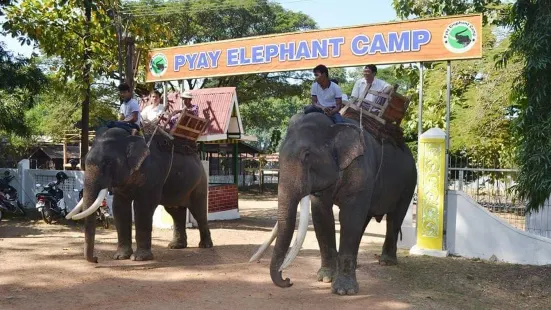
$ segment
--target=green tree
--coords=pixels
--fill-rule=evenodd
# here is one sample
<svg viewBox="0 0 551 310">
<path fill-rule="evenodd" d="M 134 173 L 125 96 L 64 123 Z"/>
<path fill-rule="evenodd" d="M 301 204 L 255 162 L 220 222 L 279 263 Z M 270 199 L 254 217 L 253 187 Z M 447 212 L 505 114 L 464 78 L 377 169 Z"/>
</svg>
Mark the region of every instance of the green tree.
<svg viewBox="0 0 551 310">
<path fill-rule="evenodd" d="M 33 135 L 43 135 L 52 137 L 55 141 L 60 141 L 63 137 L 65 130 L 75 130 L 81 121 L 80 104 L 83 100 L 82 95 L 76 82 L 69 82 L 67 83 L 62 80 L 52 78 L 50 87 L 42 92 L 37 97 L 37 104 L 25 113 L 25 120 L 32 129 Z M 100 120 L 116 119 L 116 109 L 113 103 L 117 102 L 117 93 L 110 85 L 99 85 L 92 86 L 90 108 L 90 124 L 91 128 L 100 124 Z"/>
<path fill-rule="evenodd" d="M 518 112 L 518 119 L 516 123 L 516 130 L 518 141 L 516 154 L 520 169 L 516 190 L 520 198 L 528 200 L 527 210 L 532 211 L 539 210 L 550 196 L 551 192 L 551 142 L 551 112 L 549 101 L 551 94 L 551 34 L 549 30 L 551 26 L 551 4 L 547 1 L 535 1 L 519 0 L 511 6 L 504 24 L 512 28 L 510 49 L 502 56 L 502 64 L 507 64 L 507 71 L 516 60 L 515 56 L 520 57 L 522 66 L 522 74 L 515 82 L 514 99 L 516 103 L 514 107 Z"/>
<path fill-rule="evenodd" d="M 24 122 L 24 111 L 33 106 L 34 102 L 34 97 L 44 86 L 47 82 L 46 78 L 38 66 L 34 58 L 26 58 L 15 56 L 5 48 L 4 42 L 0 42 L 0 135 L 4 136 L 19 135 L 28 135 L 28 129 Z M 5 8 L 10 5 L 10 1 L 0 1 L 0 17 L 3 18 Z"/>
<path fill-rule="evenodd" d="M 508 50 L 494 55 L 501 67 L 506 69 L 500 72 L 523 72 L 520 76 L 513 79 L 513 89 L 510 100 L 511 105 L 503 111 L 503 106 L 488 105 L 478 108 L 498 121 L 492 123 L 498 127 L 503 127 L 506 122 L 501 116 L 508 113 L 508 117 L 516 117 L 515 126 L 515 160 L 520 169 L 518 184 L 515 188 L 520 198 L 528 200 L 527 211 L 539 210 L 551 194 L 551 156 L 549 150 L 551 146 L 551 113 L 548 102 L 551 91 L 551 34 L 548 30 L 551 25 L 550 5 L 549 1 L 521 0 L 505 3 L 495 0 L 455 1 L 430 1 L 394 0 L 393 4 L 400 18 L 432 16 L 478 12 L 484 13 L 484 23 L 492 23 L 508 27 L 513 30 Z M 480 96 L 490 93 L 503 102 L 502 93 L 492 88 L 481 86 Z M 510 78 L 494 76 L 496 80 L 505 79 L 504 83 L 511 82 Z M 488 123 L 483 121 L 477 129 Z M 510 141 L 510 136 L 505 139 Z M 497 129 L 491 126 L 486 127 Z"/>
<path fill-rule="evenodd" d="M 404 19 L 417 18 L 438 17 L 442 16 L 481 13 L 483 14 L 483 24 L 492 23 L 500 18 L 500 14 L 506 9 L 501 0 L 441 0 L 437 1 L 433 0 L 393 0 L 393 6 L 399 18 Z"/>
<path fill-rule="evenodd" d="M 258 142 L 254 145 L 264 151 L 271 152 L 276 152 L 280 142 L 285 136 L 287 124 L 291 116 L 301 111 L 303 107 L 309 103 L 309 98 L 293 96 L 294 97 L 278 98 L 272 97 L 256 101 L 252 101 L 240 107 L 240 111 L 247 134 L 255 134 L 258 138 Z"/>
<path fill-rule="evenodd" d="M 143 82 L 148 65 L 147 53 L 150 49 L 215 41 L 252 36 L 314 29 L 318 26 L 311 18 L 304 14 L 286 10 L 279 4 L 265 1 L 201 0 L 183 2 L 178 0 L 148 0 L 132 1 L 107 0 L 94 2 L 91 30 L 88 40 L 91 46 L 92 75 L 95 80 L 102 78 L 118 79 L 118 66 L 116 25 L 120 20 L 124 31 L 136 39 L 136 48 L 139 53 L 137 79 Z M 83 66 L 84 38 L 83 34 L 85 22 L 82 12 L 83 0 L 22 0 L 18 5 L 7 8 L 8 21 L 3 28 L 25 43 L 36 42 L 41 51 L 47 56 L 60 58 L 59 75 L 82 82 L 81 74 Z M 190 88 L 232 86 L 237 86 L 240 101 L 244 102 L 258 98 L 266 98 L 272 96 L 297 95 L 301 93 L 301 87 L 289 85 L 288 80 L 304 81 L 308 76 L 303 72 L 281 72 L 238 76 L 201 80 L 187 80 Z M 143 84 L 139 86 L 146 89 L 151 87 Z"/>
<path fill-rule="evenodd" d="M 488 167 L 510 167 L 514 165 L 513 158 L 515 143 L 515 138 L 512 131 L 512 124 L 514 117 L 511 100 L 513 84 L 521 74 L 522 64 L 518 59 L 505 70 L 495 67 L 494 58 L 506 51 L 509 46 L 509 40 L 505 39 L 494 48 L 485 49 L 483 60 L 478 68 L 478 78 L 468 89 L 463 96 L 464 102 L 454 109 L 454 119 L 451 127 L 452 137 L 451 150 L 456 152 L 463 150 L 472 158 L 472 163 Z"/>
</svg>

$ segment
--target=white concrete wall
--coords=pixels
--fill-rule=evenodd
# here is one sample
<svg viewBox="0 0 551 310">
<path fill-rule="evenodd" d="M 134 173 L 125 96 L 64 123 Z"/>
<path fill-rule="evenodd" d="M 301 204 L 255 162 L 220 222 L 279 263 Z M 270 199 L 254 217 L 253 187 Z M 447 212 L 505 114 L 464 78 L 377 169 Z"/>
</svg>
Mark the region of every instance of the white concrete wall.
<svg viewBox="0 0 551 310">
<path fill-rule="evenodd" d="M 515 228 L 492 214 L 484 208 L 480 206 L 466 194 L 460 191 L 449 191 L 447 217 L 447 243 L 450 254 L 454 254 L 469 258 L 490 259 L 493 255 L 500 261 L 511 263 L 540 265 L 551 264 L 551 239 L 535 235 Z"/>
<path fill-rule="evenodd" d="M 544 237 L 551 238 L 551 202 L 549 198 L 540 210 L 536 212 L 526 213 L 526 231 L 527 231 L 533 234 L 539 235 Z"/>
<path fill-rule="evenodd" d="M 413 212 L 416 207 L 417 209 L 417 204 L 410 203 L 410 205 L 403 222 L 401 227 L 402 235 L 402 240 L 400 240 L 400 236 L 399 234 L 397 245 L 398 249 L 409 249 L 416 244 L 416 226 L 413 220 Z"/>
</svg>

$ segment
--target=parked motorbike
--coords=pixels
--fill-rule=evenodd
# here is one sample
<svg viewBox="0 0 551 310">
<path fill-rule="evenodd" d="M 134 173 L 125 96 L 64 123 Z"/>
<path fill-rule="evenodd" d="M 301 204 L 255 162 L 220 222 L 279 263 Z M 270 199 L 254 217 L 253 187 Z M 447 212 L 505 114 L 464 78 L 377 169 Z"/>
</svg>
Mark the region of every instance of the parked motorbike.
<svg viewBox="0 0 551 310">
<path fill-rule="evenodd" d="M 110 228 L 109 227 L 109 215 L 110 217 L 109 210 L 109 209 L 106 198 L 105 200 L 104 198 L 100 206 L 96 212 L 96 216 L 97 222 L 99 222 L 106 229 Z M 83 197 L 83 190 L 82 188 L 79 192 L 79 202 Z M 77 191 L 76 188 L 75 191 Z"/>
<path fill-rule="evenodd" d="M 16 177 L 11 175 L 9 171 L 5 171 L 4 176 L 0 180 L 0 221 L 6 213 L 11 213 L 17 215 L 25 216 L 26 214 L 22 205 L 18 200 L 17 190 L 8 184 Z"/>
<path fill-rule="evenodd" d="M 58 187 L 69 177 L 63 172 L 58 172 L 56 175 L 56 182 L 51 182 L 44 186 L 41 192 L 36 194 L 37 201 L 36 208 L 41 214 L 43 220 L 50 225 L 55 218 L 64 218 L 68 213 L 64 199 L 64 192 Z M 41 184 L 36 184 L 37 188 L 41 187 Z"/>
</svg>

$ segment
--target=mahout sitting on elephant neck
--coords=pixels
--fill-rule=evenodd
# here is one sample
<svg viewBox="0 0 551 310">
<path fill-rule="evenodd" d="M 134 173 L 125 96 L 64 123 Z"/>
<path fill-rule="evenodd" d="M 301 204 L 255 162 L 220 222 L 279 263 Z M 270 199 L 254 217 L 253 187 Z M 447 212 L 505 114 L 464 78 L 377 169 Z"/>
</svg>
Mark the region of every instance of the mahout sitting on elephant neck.
<svg viewBox="0 0 551 310">
<path fill-rule="evenodd" d="M 109 128 L 118 128 L 126 130 L 131 136 L 133 134 L 133 130 L 137 130 L 138 132 L 140 129 L 140 128 L 137 124 L 133 123 L 126 122 L 120 121 L 109 121 L 106 123 L 106 127 Z"/>
</svg>

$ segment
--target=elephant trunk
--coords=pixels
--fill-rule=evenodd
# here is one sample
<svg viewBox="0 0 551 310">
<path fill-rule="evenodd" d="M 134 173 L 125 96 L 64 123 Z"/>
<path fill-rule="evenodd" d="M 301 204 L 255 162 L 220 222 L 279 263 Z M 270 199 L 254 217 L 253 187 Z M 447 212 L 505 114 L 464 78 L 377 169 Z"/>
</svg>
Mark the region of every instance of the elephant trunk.
<svg viewBox="0 0 551 310">
<path fill-rule="evenodd" d="M 93 263 L 98 263 L 97 257 L 94 256 L 94 251 L 96 227 L 96 217 L 95 212 L 107 194 L 107 188 L 102 187 L 99 180 L 101 176 L 97 173 L 98 171 L 97 166 L 88 166 L 85 175 L 84 190 L 82 199 L 76 207 L 66 217 L 75 220 L 85 218 L 85 241 L 84 254 L 87 261 Z M 77 213 L 79 214 L 72 215 L 72 213 Z M 78 213 L 80 210 L 84 210 L 82 212 Z"/>
<path fill-rule="evenodd" d="M 270 268 L 270 273 L 273 283 L 278 286 L 284 288 L 293 285 L 287 277 L 284 281 L 282 277 L 282 269 L 291 263 L 301 246 L 306 232 L 304 226 L 308 227 L 309 203 L 309 196 L 302 197 L 297 184 L 290 186 L 284 183 L 280 183 L 278 187 L 278 221 L 277 238 L 272 257 Z M 303 207 L 307 202 L 308 209 L 301 207 L 301 216 L 299 224 L 299 233 L 293 249 L 288 257 L 286 257 L 293 235 L 296 221 L 297 207 L 300 200 Z M 293 189 L 297 192 L 290 193 Z M 300 185 L 304 188 L 304 184 Z"/>
<path fill-rule="evenodd" d="M 95 237 L 96 229 L 96 216 L 88 216 L 85 220 L 85 241 L 84 254 L 87 261 L 91 263 L 98 263 L 98 260 L 96 256 L 94 256 Z"/>
</svg>

